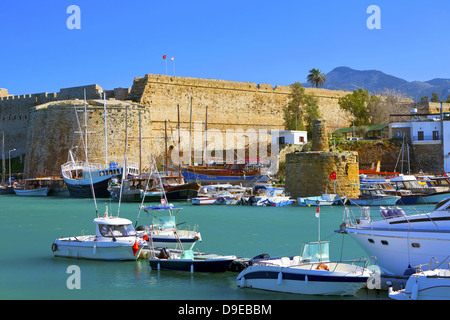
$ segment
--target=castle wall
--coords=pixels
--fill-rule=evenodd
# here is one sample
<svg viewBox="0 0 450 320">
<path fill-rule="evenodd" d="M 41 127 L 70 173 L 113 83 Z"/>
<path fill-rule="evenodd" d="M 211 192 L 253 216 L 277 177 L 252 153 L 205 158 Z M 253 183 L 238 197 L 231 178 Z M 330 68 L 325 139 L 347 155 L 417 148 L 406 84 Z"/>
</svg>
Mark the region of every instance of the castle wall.
<svg viewBox="0 0 450 320">
<path fill-rule="evenodd" d="M 84 130 L 84 103 L 81 99 L 61 102 L 55 102 L 34 107 L 30 110 L 29 127 L 27 137 L 27 144 L 25 162 L 25 177 L 46 176 L 61 176 L 61 167 L 68 159 L 68 152 L 71 148 L 78 159 L 84 162 L 85 156 L 80 131 Z M 107 115 L 108 163 L 114 161 L 123 164 L 125 148 L 125 132 L 126 106 L 128 106 L 127 118 L 128 134 L 128 140 L 127 157 L 128 161 L 138 164 L 141 156 L 141 165 L 143 169 L 148 169 L 152 149 L 151 140 L 146 139 L 149 135 L 151 124 L 149 109 L 133 103 L 127 103 L 115 101 L 107 101 L 106 111 Z M 88 158 L 90 163 L 105 163 L 105 133 L 103 100 L 89 101 L 87 116 L 88 144 Z M 140 128 L 139 123 L 147 124 Z"/>
</svg>

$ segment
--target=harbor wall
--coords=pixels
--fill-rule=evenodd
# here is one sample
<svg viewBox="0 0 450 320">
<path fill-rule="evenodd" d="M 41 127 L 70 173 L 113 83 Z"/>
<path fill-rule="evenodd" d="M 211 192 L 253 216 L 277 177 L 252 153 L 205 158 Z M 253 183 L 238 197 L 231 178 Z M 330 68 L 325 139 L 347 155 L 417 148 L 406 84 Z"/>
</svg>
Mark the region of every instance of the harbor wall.
<svg viewBox="0 0 450 320">
<path fill-rule="evenodd" d="M 39 176 L 61 176 L 61 165 L 68 161 L 68 151 L 72 150 L 77 160 L 84 161 L 85 157 L 84 142 L 84 134 L 79 134 L 84 131 L 84 100 L 65 100 L 61 102 L 53 102 L 31 108 L 29 115 L 29 127 L 27 135 L 27 141 L 24 176 L 29 178 Z M 107 147 L 105 146 L 105 124 L 103 100 L 88 100 L 86 120 L 87 124 L 88 158 L 90 163 L 109 163 L 115 161 L 123 164 L 125 151 L 125 143 L 127 139 L 127 161 L 139 164 L 140 161 L 142 169 L 148 169 L 151 160 L 152 140 L 150 139 L 151 117 L 148 109 L 135 103 L 119 101 L 106 101 Z M 105 160 L 105 152 L 106 148 L 109 157 Z"/>
</svg>

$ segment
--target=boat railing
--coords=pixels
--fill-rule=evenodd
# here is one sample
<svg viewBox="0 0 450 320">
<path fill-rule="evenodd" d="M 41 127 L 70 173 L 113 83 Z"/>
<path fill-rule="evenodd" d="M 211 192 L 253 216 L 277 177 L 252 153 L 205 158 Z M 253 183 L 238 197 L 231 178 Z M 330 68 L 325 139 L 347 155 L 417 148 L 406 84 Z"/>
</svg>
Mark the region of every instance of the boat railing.
<svg viewBox="0 0 450 320">
<path fill-rule="evenodd" d="M 62 171 L 82 169 L 85 171 L 92 171 L 90 172 L 97 171 L 115 169 L 119 167 L 123 167 L 124 165 L 125 164 L 115 163 L 115 166 L 112 166 L 111 163 L 106 164 L 104 163 L 100 163 L 90 162 L 88 165 L 86 162 L 78 161 L 72 162 L 74 161 L 71 161 L 66 163 L 61 166 Z M 131 162 L 127 162 L 127 167 L 130 168 L 139 168 L 139 164 Z"/>
<path fill-rule="evenodd" d="M 439 230 L 437 224 L 429 215 L 429 211 L 419 210 L 414 207 L 409 207 L 406 209 L 397 206 L 384 208 L 386 207 L 361 207 L 353 208 L 345 207 L 343 211 L 343 223 L 341 226 L 341 232 L 344 226 L 359 229 L 374 229 L 373 223 L 377 222 L 377 226 L 376 229 L 382 229 L 391 230 L 395 228 L 396 226 L 395 222 L 399 222 L 399 218 L 405 219 L 408 225 L 408 230 L 414 230 L 413 225 L 410 220 L 410 216 L 421 214 L 434 224 L 438 232 Z M 378 222 L 383 220 L 385 223 L 384 229 Z"/>
<path fill-rule="evenodd" d="M 437 269 L 445 269 L 450 271 L 450 261 L 437 261 L 435 257 L 431 258 L 429 263 L 423 264 L 413 267 L 414 268 L 416 273 L 422 273 L 425 271 L 431 271 Z"/>
</svg>

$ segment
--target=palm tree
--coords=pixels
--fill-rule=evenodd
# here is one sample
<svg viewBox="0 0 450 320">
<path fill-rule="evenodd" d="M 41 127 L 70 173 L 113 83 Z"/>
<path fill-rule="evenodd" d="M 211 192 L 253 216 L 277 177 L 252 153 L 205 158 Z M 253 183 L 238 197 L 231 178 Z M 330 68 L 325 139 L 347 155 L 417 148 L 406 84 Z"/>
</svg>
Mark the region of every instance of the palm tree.
<svg viewBox="0 0 450 320">
<path fill-rule="evenodd" d="M 326 80 L 326 75 L 323 73 L 318 69 L 312 69 L 309 71 L 309 75 L 307 77 L 307 81 L 317 88 L 320 86 L 323 86 Z"/>
</svg>

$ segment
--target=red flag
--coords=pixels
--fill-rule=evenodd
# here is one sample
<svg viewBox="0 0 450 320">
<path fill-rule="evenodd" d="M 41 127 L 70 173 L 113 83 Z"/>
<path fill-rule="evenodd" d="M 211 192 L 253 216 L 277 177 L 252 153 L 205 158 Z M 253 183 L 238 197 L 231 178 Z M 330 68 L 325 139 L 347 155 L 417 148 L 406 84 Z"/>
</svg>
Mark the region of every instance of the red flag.
<svg viewBox="0 0 450 320">
<path fill-rule="evenodd" d="M 132 248 L 132 250 L 134 254 L 135 257 L 136 255 L 136 254 L 139 250 L 139 246 L 136 240 L 135 243 Z"/>
<path fill-rule="evenodd" d="M 166 59 L 166 55 L 163 55 L 163 59 Z"/>
<path fill-rule="evenodd" d="M 318 206 L 316 210 L 316 212 L 315 216 L 318 218 L 319 218 L 320 212 L 320 206 Z"/>
<path fill-rule="evenodd" d="M 336 172 L 332 172 L 329 177 L 331 179 L 336 179 Z"/>
</svg>

